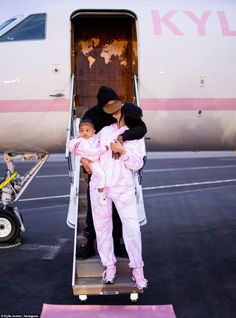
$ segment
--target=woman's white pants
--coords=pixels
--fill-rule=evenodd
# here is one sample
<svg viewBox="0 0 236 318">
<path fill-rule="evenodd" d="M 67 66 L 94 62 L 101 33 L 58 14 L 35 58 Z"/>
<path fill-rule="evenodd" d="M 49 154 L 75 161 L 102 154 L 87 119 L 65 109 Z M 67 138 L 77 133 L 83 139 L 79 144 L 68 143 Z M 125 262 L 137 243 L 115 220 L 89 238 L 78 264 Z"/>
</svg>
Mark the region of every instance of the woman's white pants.
<svg viewBox="0 0 236 318">
<path fill-rule="evenodd" d="M 90 182 L 90 193 L 93 218 L 97 241 L 97 248 L 103 265 L 107 266 L 115 264 L 117 260 L 114 253 L 114 248 L 112 232 L 113 231 L 112 216 L 112 201 L 115 204 L 122 223 L 123 237 L 130 263 L 128 265 L 132 268 L 138 268 L 143 266 L 142 253 L 141 235 L 136 206 L 136 200 L 134 186 L 121 186 L 113 188 L 105 188 L 105 194 L 107 201 L 107 207 L 102 206 L 99 204 L 99 200 L 97 188 Z"/>
</svg>

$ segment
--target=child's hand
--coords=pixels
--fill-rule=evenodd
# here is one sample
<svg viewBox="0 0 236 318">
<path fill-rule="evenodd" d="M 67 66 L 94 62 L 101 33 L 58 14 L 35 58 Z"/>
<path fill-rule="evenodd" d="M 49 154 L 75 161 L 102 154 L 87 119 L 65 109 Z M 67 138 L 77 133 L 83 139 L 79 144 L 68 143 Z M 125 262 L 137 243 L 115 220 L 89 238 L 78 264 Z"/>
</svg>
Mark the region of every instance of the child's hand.
<svg viewBox="0 0 236 318">
<path fill-rule="evenodd" d="M 88 174 L 92 174 L 92 169 L 90 165 L 90 163 L 94 162 L 90 160 L 82 157 L 80 161 L 83 167 Z"/>
</svg>

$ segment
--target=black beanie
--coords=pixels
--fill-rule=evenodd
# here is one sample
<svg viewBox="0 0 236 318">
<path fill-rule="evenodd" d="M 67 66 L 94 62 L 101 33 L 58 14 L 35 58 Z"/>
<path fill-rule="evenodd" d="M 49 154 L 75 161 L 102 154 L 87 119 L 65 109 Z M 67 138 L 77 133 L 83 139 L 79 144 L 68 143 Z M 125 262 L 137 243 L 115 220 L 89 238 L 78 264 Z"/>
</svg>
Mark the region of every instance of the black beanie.
<svg viewBox="0 0 236 318">
<path fill-rule="evenodd" d="M 115 100 L 120 100 L 119 96 L 116 93 L 112 88 L 105 86 L 101 86 L 98 91 L 97 96 L 97 102 L 99 106 L 103 107 L 108 101 Z"/>
</svg>

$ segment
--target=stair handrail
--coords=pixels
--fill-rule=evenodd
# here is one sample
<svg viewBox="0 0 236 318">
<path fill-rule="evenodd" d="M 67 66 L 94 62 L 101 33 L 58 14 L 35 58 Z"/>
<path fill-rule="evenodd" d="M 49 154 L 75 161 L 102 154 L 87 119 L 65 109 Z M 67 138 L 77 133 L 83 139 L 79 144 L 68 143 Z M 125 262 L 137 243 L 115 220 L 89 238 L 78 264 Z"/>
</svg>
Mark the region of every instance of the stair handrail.
<svg viewBox="0 0 236 318">
<path fill-rule="evenodd" d="M 76 107 L 75 106 L 75 99 L 76 93 L 75 80 L 75 76 L 76 75 L 72 74 L 71 79 L 70 102 L 69 112 L 68 116 L 67 135 L 66 143 L 75 137 L 75 123 L 76 119 L 75 114 Z M 71 155 L 66 146 L 65 154 L 65 158 L 66 158 L 68 162 L 68 166 L 70 182 L 72 184 L 74 181 L 74 165 L 75 157 Z"/>
<path fill-rule="evenodd" d="M 141 107 L 140 104 L 140 102 L 138 90 L 138 78 L 136 74 L 134 73 L 132 76 L 132 80 L 134 95 L 136 103 L 139 107 Z"/>
<path fill-rule="evenodd" d="M 132 76 L 132 82 L 134 95 L 137 106 L 140 106 L 138 107 L 142 108 L 140 104 L 139 92 L 138 89 L 138 78 L 136 74 L 134 73 Z M 143 167 L 138 171 L 139 178 L 138 176 L 140 186 L 142 183 L 143 172 L 143 168 L 146 162 L 146 155 L 144 158 L 144 163 Z M 145 144 L 145 138 L 144 140 L 144 146 Z"/>
<path fill-rule="evenodd" d="M 67 138 L 66 142 L 67 142 L 72 138 L 75 136 L 74 122 L 75 116 L 75 76 L 76 75 L 72 74 L 71 79 L 71 83 L 70 100 L 70 104 L 68 117 L 67 134 Z M 69 152 L 67 148 L 66 150 L 65 157 L 68 158 L 69 154 Z"/>
</svg>

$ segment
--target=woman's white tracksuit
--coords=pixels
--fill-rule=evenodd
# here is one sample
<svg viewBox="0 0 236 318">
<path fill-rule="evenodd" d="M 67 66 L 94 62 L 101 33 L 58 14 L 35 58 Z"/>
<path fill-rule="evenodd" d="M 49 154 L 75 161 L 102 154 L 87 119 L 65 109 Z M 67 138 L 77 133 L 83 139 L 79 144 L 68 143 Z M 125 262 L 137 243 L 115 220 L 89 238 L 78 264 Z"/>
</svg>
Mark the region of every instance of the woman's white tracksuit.
<svg viewBox="0 0 236 318">
<path fill-rule="evenodd" d="M 103 265 L 108 266 L 116 263 L 116 259 L 114 252 L 112 232 L 113 228 L 112 219 L 112 200 L 114 203 L 122 222 L 123 234 L 124 241 L 130 261 L 129 266 L 132 268 L 139 268 L 143 266 L 142 253 L 141 235 L 136 206 L 136 201 L 134 184 L 133 179 L 133 171 L 140 169 L 143 165 L 143 158 L 145 155 L 145 149 L 143 140 L 135 140 L 131 141 L 126 141 L 123 145 L 126 151 L 119 159 L 112 158 L 112 151 L 110 150 L 104 153 L 100 156 L 100 163 L 105 173 L 105 193 L 108 203 L 107 208 L 100 205 L 96 184 L 92 174 L 90 185 L 90 193 L 94 225 L 96 233 L 98 251 Z M 101 149 L 113 141 L 128 128 L 126 126 L 118 128 L 117 122 L 102 129 L 98 134 Z"/>
</svg>

